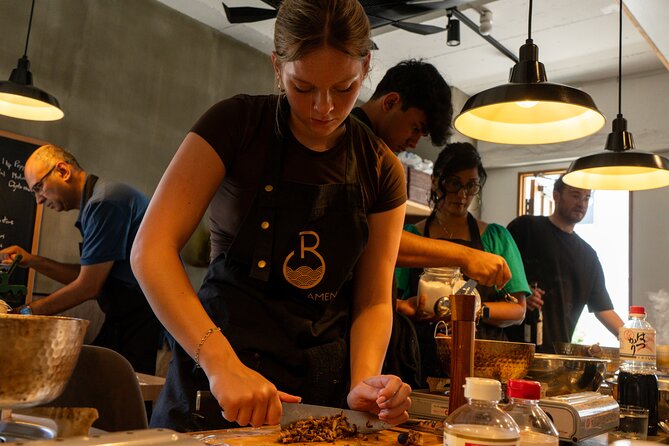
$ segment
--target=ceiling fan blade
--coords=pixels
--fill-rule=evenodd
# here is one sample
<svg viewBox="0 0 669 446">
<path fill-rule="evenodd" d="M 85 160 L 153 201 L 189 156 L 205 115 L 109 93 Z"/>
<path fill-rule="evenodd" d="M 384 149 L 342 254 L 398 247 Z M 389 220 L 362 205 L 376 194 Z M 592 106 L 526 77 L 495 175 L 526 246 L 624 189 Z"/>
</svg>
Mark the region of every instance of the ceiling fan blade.
<svg viewBox="0 0 669 446">
<path fill-rule="evenodd" d="M 222 2 L 227 20 L 231 23 L 247 23 L 260 21 L 275 18 L 277 14 L 277 10 L 251 7 L 228 7 Z"/>
<path fill-rule="evenodd" d="M 449 9 L 458 6 L 463 2 L 459 1 L 447 0 L 408 0 L 404 2 L 406 5 L 419 6 L 424 6 L 431 9 Z"/>
<path fill-rule="evenodd" d="M 421 24 L 417 23 L 404 22 L 399 21 L 391 24 L 396 27 L 416 34 L 425 35 L 429 35 L 441 32 L 446 31 L 446 28 L 437 27 L 437 26 Z"/>
<path fill-rule="evenodd" d="M 387 25 L 392 23 L 392 20 L 391 20 L 373 15 L 368 12 L 367 14 L 368 20 L 369 18 L 371 28 L 374 29 L 382 26 Z"/>
</svg>

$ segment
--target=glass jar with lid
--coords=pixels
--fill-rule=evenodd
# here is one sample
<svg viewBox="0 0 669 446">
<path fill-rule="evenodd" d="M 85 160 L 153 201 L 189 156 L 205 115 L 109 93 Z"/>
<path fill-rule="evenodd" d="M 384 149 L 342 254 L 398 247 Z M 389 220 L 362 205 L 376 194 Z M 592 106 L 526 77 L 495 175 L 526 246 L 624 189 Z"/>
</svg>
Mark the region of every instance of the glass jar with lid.
<svg viewBox="0 0 669 446">
<path fill-rule="evenodd" d="M 434 316 L 441 318 L 446 318 L 450 316 L 450 305 L 448 297 L 458 291 L 466 282 L 461 272 L 459 267 L 430 267 L 424 269 L 419 279 L 418 288 L 418 296 L 425 296 L 424 304 L 417 309 L 430 318 Z M 476 297 L 476 311 L 480 306 L 480 296 L 475 289 L 474 293 Z"/>
</svg>

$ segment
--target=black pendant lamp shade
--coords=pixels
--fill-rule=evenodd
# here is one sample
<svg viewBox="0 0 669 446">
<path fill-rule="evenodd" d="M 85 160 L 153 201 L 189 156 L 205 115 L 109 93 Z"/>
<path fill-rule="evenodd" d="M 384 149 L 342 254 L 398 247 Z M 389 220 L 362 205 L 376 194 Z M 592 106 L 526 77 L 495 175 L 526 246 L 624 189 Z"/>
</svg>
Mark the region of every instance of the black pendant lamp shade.
<svg viewBox="0 0 669 446">
<path fill-rule="evenodd" d="M 21 119 L 41 121 L 51 121 L 61 119 L 64 115 L 56 98 L 48 93 L 34 86 L 27 53 L 34 6 L 34 0 L 32 5 L 24 55 L 18 61 L 17 67 L 12 70 L 9 81 L 0 81 L 0 114 Z"/>
<path fill-rule="evenodd" d="M 620 8 L 620 29 L 618 101 L 619 107 L 617 116 L 613 123 L 612 131 L 608 136 L 604 152 L 586 156 L 579 158 L 572 162 L 562 180 L 567 184 L 576 188 L 595 190 L 645 190 L 669 186 L 669 160 L 662 156 L 647 152 L 634 151 L 634 141 L 631 133 L 627 131 L 627 122 L 623 117 L 621 110 L 622 86 L 622 0 Z"/>
<path fill-rule="evenodd" d="M 543 64 L 538 61 L 538 48 L 529 36 L 525 44 L 521 46 L 519 61 L 513 68 L 510 75 L 509 83 L 488 89 L 469 98 L 454 122 L 454 126 L 460 133 L 478 140 L 504 144 L 544 144 L 568 141 L 584 137 L 597 132 L 605 124 L 605 119 L 590 96 L 581 90 L 564 85 L 547 82 L 546 72 Z M 530 0 L 530 34 L 532 3 Z"/>
<path fill-rule="evenodd" d="M 563 178 L 565 184 L 583 189 L 598 190 L 645 190 L 669 186 L 669 160 L 662 156 L 647 152 L 635 151 L 632 134 L 627 132 L 626 121 L 619 113 L 613 124 L 613 130 L 608 136 L 604 152 L 586 156 L 579 158 L 572 163 Z"/>
</svg>

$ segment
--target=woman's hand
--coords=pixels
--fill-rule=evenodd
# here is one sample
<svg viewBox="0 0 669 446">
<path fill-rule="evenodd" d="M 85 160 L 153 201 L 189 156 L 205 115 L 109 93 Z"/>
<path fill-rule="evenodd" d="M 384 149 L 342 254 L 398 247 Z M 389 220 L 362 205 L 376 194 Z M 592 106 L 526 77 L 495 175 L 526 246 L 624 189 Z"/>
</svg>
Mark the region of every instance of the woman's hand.
<svg viewBox="0 0 669 446">
<path fill-rule="evenodd" d="M 416 296 L 406 299 L 397 299 L 396 304 L 396 311 L 403 314 L 411 319 L 420 320 L 426 316 L 424 311 L 422 310 L 425 305 L 425 296 Z"/>
<path fill-rule="evenodd" d="M 409 419 L 408 409 L 411 407 L 411 400 L 409 396 L 411 392 L 411 387 L 407 384 L 401 381 L 399 377 L 392 375 L 380 375 L 368 378 L 356 385 L 349 393 L 347 399 L 347 403 L 351 409 L 370 412 L 378 415 L 379 419 L 393 425 L 401 424 Z"/>
<path fill-rule="evenodd" d="M 438 316 L 430 312 L 425 311 L 425 307 L 427 298 L 425 295 L 421 295 L 402 300 L 403 299 L 397 299 L 396 304 L 396 311 L 403 314 L 413 320 L 418 321 L 429 321 L 434 322 L 441 321 L 450 322 L 450 312 L 446 315 L 442 316 Z"/>
<path fill-rule="evenodd" d="M 274 385 L 257 372 L 245 366 L 239 361 L 234 361 L 233 364 L 226 364 L 222 369 L 222 373 L 213 373 L 209 378 L 211 390 L 222 409 L 223 415 L 226 420 L 237 423 L 242 426 L 250 425 L 257 427 L 264 425 L 275 425 L 279 423 L 282 411 L 281 402 L 300 403 L 301 397 L 278 391 Z"/>
</svg>

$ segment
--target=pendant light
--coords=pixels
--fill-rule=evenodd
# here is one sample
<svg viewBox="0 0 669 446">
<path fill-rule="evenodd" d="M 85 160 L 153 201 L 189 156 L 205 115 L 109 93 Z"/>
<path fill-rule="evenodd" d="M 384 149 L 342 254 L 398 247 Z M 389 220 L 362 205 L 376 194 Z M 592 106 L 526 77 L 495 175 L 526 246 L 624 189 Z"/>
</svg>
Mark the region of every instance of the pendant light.
<svg viewBox="0 0 669 446">
<path fill-rule="evenodd" d="M 466 102 L 461 112 L 454 121 L 455 128 L 461 133 L 474 139 L 503 144 L 544 144 L 568 141 L 584 137 L 594 133 L 603 127 L 605 119 L 597 109 L 591 97 L 586 93 L 573 87 L 547 82 L 545 67 L 538 59 L 538 47 L 534 45 L 531 36 L 532 0 L 529 3 L 528 36 L 525 44 L 521 46 L 519 61 L 513 68 L 510 75 L 509 83 L 494 87 L 474 95 Z"/>
<path fill-rule="evenodd" d="M 12 70 L 9 81 L 0 81 L 0 114 L 21 119 L 41 121 L 51 121 L 61 119 L 64 115 L 56 98 L 48 93 L 34 86 L 27 53 L 33 15 L 35 0 L 32 1 L 29 24 L 23 56 L 19 60 L 16 68 Z"/>
<path fill-rule="evenodd" d="M 621 105 L 622 101 L 622 27 L 623 5 L 620 0 L 619 23 L 618 111 L 617 118 L 613 121 L 612 132 L 608 135 L 604 152 L 582 157 L 573 161 L 563 179 L 564 183 L 581 189 L 618 190 L 643 190 L 669 186 L 669 160 L 662 156 L 646 152 L 635 151 L 632 134 L 627 131 L 627 121 L 623 118 Z"/>
</svg>

